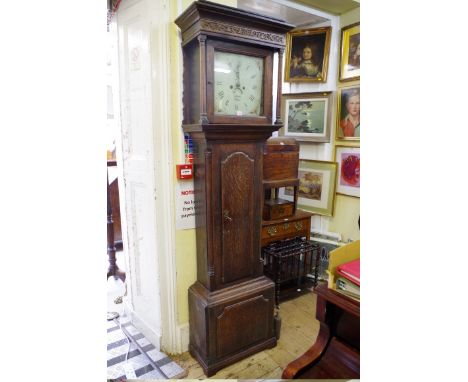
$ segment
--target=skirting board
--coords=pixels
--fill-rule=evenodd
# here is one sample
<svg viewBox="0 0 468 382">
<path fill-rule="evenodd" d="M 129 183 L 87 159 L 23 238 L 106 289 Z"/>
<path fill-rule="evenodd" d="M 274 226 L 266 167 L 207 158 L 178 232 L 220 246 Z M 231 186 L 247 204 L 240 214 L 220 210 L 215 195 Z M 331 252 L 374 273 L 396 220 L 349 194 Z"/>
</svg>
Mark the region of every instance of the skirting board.
<svg viewBox="0 0 468 382">
<path fill-rule="evenodd" d="M 176 333 L 177 338 L 177 342 L 176 346 L 175 353 L 183 353 L 188 351 L 189 349 L 189 323 L 184 323 L 186 324 L 177 325 L 177 330 L 176 328 L 177 334 Z M 175 352 L 170 352 L 173 353 Z"/>
<path fill-rule="evenodd" d="M 132 308 L 129 305 L 125 303 L 124 308 L 125 313 L 129 318 L 133 325 L 145 336 L 147 340 L 153 344 L 158 351 L 162 350 L 160 347 L 161 341 L 161 334 L 156 332 L 142 320 L 138 316 Z"/>
</svg>

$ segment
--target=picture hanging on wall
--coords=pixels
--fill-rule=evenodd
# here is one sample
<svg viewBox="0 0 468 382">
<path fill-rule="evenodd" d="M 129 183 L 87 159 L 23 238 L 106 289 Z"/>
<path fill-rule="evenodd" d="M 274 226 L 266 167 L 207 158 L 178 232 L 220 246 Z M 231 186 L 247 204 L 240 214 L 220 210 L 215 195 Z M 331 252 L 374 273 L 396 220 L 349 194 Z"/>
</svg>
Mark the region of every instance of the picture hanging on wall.
<svg viewBox="0 0 468 382">
<path fill-rule="evenodd" d="M 282 104 L 284 127 L 280 130 L 281 135 L 293 137 L 298 141 L 321 142 L 330 142 L 332 92 L 322 92 L 318 93 L 305 93 L 283 94 L 282 99 Z"/>
<path fill-rule="evenodd" d="M 348 81 L 360 79 L 360 23 L 356 23 L 342 28 L 341 35 L 341 48 L 340 71 L 340 81 Z"/>
<path fill-rule="evenodd" d="M 298 189 L 298 208 L 309 211 L 315 214 L 327 216 L 333 216 L 334 210 L 335 193 L 337 170 L 337 163 L 333 162 L 313 160 L 300 160 L 299 165 L 298 174 L 300 183 Z M 290 201 L 294 200 L 294 187 L 280 188 L 279 197 Z"/>
<path fill-rule="evenodd" d="M 331 27 L 324 27 L 320 28 L 316 28 L 293 31 L 287 34 L 285 72 L 285 82 L 326 82 L 328 66 L 328 61 L 330 46 Z"/>
<path fill-rule="evenodd" d="M 338 178 L 336 192 L 339 194 L 357 197 L 360 197 L 360 147 L 339 146 L 335 146 L 335 160 L 338 165 Z"/>
<path fill-rule="evenodd" d="M 360 140 L 360 85 L 352 85 L 354 86 L 344 87 L 338 90 L 337 100 L 338 99 L 336 131 L 336 140 Z"/>
</svg>

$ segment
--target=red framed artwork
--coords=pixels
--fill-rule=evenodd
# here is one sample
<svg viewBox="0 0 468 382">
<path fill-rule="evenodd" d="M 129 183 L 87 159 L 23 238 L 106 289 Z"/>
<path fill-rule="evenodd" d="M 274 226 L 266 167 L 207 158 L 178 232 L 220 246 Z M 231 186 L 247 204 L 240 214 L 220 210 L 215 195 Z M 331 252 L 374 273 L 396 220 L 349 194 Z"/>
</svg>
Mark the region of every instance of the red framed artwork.
<svg viewBox="0 0 468 382">
<path fill-rule="evenodd" d="M 335 146 L 335 160 L 338 164 L 338 172 L 336 192 L 339 194 L 356 197 L 360 197 L 360 147 L 339 146 Z"/>
</svg>

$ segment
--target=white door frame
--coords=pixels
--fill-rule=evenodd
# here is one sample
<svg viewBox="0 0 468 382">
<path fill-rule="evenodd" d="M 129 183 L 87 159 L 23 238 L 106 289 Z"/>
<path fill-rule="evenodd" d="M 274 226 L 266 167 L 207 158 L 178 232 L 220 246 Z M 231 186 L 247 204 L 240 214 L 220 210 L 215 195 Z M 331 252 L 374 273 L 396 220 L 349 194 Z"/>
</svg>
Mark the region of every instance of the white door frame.
<svg viewBox="0 0 468 382">
<path fill-rule="evenodd" d="M 150 68 L 147 80 L 150 84 L 150 91 L 144 94 L 151 106 L 151 113 L 139 117 L 151 119 L 149 124 L 142 124 L 152 130 L 146 133 L 152 140 L 152 148 L 148 154 L 151 159 L 147 170 L 153 179 L 145 185 L 153 188 L 154 206 L 150 212 L 154 224 L 155 246 L 156 268 L 153 275 L 159 282 L 159 298 L 154 301 L 158 306 L 147 308 L 156 310 L 160 316 L 160 323 L 147 323 L 140 319 L 134 309 L 132 285 L 136 284 L 141 280 L 135 280 L 138 276 L 137 272 L 132 271 L 132 259 L 126 258 L 128 295 L 126 308 L 137 325 L 155 346 L 170 353 L 180 352 L 180 340 L 177 328 L 177 304 L 176 281 L 174 215 L 172 144 L 169 75 L 169 43 L 168 28 L 170 20 L 170 0 L 123 0 L 116 17 L 117 27 L 120 31 L 119 20 L 120 15 L 128 13 L 130 7 L 138 7 L 144 11 L 138 13 L 139 20 L 146 24 L 145 30 L 149 31 L 149 54 L 144 57 Z M 127 213 L 125 197 L 121 197 L 121 208 L 123 239 L 127 257 L 131 252 L 128 247 Z M 124 175 L 125 171 L 121 170 L 119 177 L 119 185 L 124 196 L 127 182 Z M 118 161 L 126 162 L 122 151 L 122 142 L 118 142 Z M 120 82 L 125 81 L 125 72 L 121 71 Z M 119 163 L 119 169 L 125 169 L 125 163 Z M 118 54 L 122 65 L 122 52 Z M 119 40 L 119 51 L 123 45 Z"/>
</svg>

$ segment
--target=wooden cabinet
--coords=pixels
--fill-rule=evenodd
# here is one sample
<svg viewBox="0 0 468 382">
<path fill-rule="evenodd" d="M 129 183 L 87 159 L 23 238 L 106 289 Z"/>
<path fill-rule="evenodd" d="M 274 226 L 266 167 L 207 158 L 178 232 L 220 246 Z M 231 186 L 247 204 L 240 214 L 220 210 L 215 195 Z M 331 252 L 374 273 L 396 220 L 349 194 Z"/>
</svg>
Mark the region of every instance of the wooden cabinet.
<svg viewBox="0 0 468 382">
<path fill-rule="evenodd" d="M 272 121 L 273 83 L 273 55 L 278 52 L 280 64 L 285 44 L 285 33 L 295 27 L 280 20 L 206 1 L 196 1 L 174 21 L 181 28 L 184 65 L 183 130 L 191 135 L 194 146 L 194 174 L 197 258 L 197 282 L 189 288 L 190 352 L 202 366 L 206 375 L 210 376 L 223 367 L 276 344 L 273 325 L 274 301 L 274 283 L 263 274 L 261 254 L 261 231 L 263 191 L 263 149 L 266 140 L 282 126 L 280 108 L 281 83 L 278 87 L 276 122 Z M 281 82 L 281 63 L 278 76 Z"/>
</svg>

